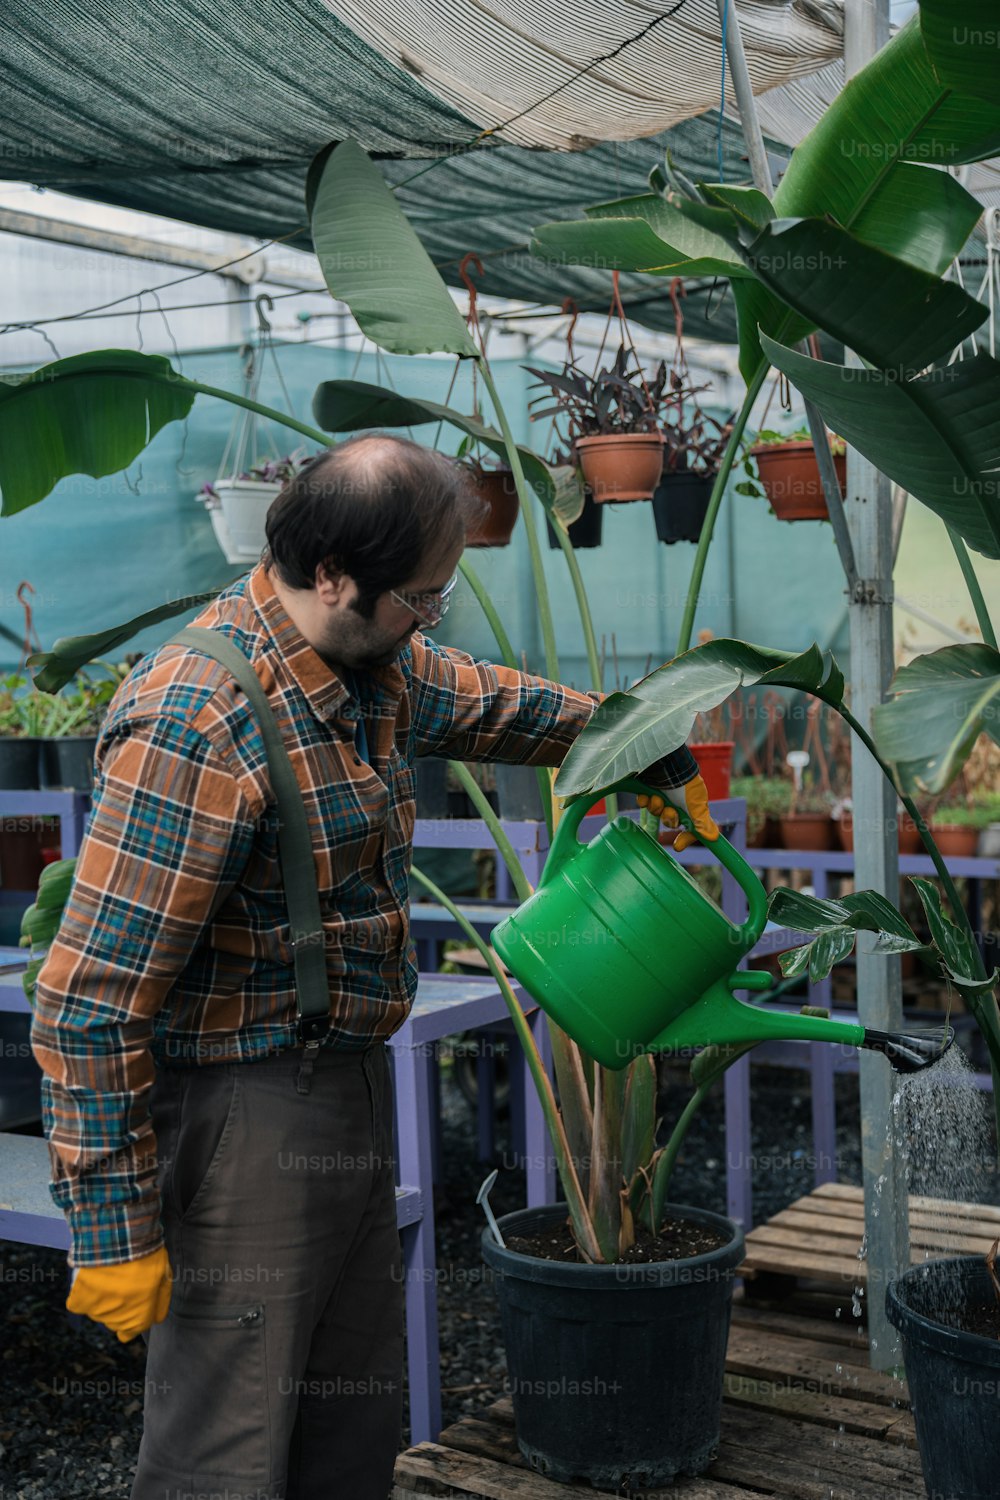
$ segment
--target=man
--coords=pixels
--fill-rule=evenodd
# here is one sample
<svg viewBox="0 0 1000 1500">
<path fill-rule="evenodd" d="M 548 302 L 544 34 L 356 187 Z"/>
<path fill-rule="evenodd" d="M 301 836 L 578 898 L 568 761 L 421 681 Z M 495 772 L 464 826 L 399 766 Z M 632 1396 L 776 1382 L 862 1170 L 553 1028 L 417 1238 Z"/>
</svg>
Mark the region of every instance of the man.
<svg viewBox="0 0 1000 1500">
<path fill-rule="evenodd" d="M 451 462 L 402 438 L 364 434 L 314 459 L 271 506 L 263 561 L 209 605 L 195 622 L 226 634 L 251 661 L 274 711 L 306 805 L 323 920 L 330 997 L 329 1034 L 309 1063 L 296 1039 L 293 959 L 264 744 L 246 696 L 222 665 L 177 643 L 143 657 L 114 696 L 97 750 L 94 808 L 61 928 L 39 976 L 32 1042 L 41 1067 L 56 1198 L 70 1219 L 75 1277 L 68 1304 L 129 1338 L 149 1330 L 144 1430 L 132 1500 L 385 1500 L 400 1435 L 403 1293 L 391 1163 L 392 1115 L 385 1041 L 404 1020 L 417 983 L 408 934 L 408 873 L 412 855 L 414 759 L 423 754 L 558 766 L 598 699 L 436 645 L 423 633 L 441 620 L 454 584 L 471 501 Z M 686 748 L 655 767 L 656 784 L 677 789 L 706 837 L 718 836 L 694 762 Z"/>
</svg>

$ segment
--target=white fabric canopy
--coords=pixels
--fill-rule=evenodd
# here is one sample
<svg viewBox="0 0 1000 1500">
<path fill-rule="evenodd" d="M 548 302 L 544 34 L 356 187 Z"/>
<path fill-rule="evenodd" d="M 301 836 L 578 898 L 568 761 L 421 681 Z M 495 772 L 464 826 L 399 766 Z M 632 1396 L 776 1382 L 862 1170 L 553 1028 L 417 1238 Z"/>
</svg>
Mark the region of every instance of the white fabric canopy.
<svg viewBox="0 0 1000 1500">
<path fill-rule="evenodd" d="M 551 149 L 583 150 L 599 141 L 627 141 L 649 136 L 720 104 L 721 85 L 721 26 L 716 0 L 683 0 L 674 15 L 668 0 L 493 0 L 324 0 L 333 14 L 379 53 L 417 78 L 424 87 L 486 129 L 511 121 L 498 138 L 508 143 Z M 751 80 L 755 94 L 817 71 L 842 54 L 843 17 L 841 0 L 739 0 L 738 10 Z M 665 18 L 614 57 L 574 79 L 580 69 L 641 33 L 658 15 Z M 726 100 L 734 98 L 727 71 Z"/>
</svg>

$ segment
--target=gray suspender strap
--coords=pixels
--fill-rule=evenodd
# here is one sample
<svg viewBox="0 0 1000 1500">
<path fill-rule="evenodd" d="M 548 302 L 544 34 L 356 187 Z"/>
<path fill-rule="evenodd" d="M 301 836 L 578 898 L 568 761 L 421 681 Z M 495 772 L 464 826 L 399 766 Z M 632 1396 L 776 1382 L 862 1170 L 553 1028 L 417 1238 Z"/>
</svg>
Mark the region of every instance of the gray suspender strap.
<svg viewBox="0 0 1000 1500">
<path fill-rule="evenodd" d="M 193 647 L 216 659 L 230 672 L 244 690 L 254 710 L 263 737 L 271 783 L 275 793 L 278 818 L 278 848 L 291 929 L 297 994 L 297 1029 L 299 1042 L 306 1047 L 306 1056 L 313 1055 L 328 1032 L 330 1004 L 324 937 L 311 839 L 301 792 L 273 713 L 259 679 L 246 655 L 228 638 L 215 629 L 188 626 L 167 641 Z"/>
</svg>

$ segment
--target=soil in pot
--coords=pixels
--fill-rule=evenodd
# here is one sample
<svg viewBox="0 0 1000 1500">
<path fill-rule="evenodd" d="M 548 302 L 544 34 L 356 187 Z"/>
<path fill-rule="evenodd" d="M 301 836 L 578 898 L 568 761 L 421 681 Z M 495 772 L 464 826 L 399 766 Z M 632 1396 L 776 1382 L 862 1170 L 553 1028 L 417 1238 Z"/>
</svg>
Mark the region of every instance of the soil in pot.
<svg viewBox="0 0 1000 1500">
<path fill-rule="evenodd" d="M 931 822 L 930 830 L 942 856 L 959 858 L 974 857 L 978 852 L 979 830 L 973 826 Z"/>
<path fill-rule="evenodd" d="M 750 451 L 756 461 L 761 484 L 777 517 L 782 520 L 825 520 L 829 518 L 814 447 L 810 439 L 755 445 Z M 834 463 L 842 495 L 846 493 L 846 454 L 834 455 Z"/>
<path fill-rule="evenodd" d="M 658 1236 L 653 1236 L 647 1228 L 637 1224 L 635 1245 L 621 1258 L 620 1264 L 645 1264 L 683 1259 L 718 1249 L 728 1241 L 726 1234 L 713 1226 L 679 1217 L 664 1224 Z M 517 1253 L 562 1264 L 582 1263 L 568 1218 L 564 1222 L 554 1224 L 531 1234 L 514 1235 L 507 1238 L 507 1247 Z"/>
<path fill-rule="evenodd" d="M 720 741 L 722 742 L 691 743 L 689 747 L 698 765 L 710 801 L 728 798 L 730 794 L 731 771 L 734 748 L 734 741 Z"/>
<path fill-rule="evenodd" d="M 834 828 L 833 821 L 828 813 L 793 813 L 784 815 L 779 819 L 783 848 L 790 850 L 830 850 L 832 846 Z"/>
<path fill-rule="evenodd" d="M 587 1482 L 597 1487 L 634 1493 L 667 1484 L 679 1473 L 701 1474 L 717 1453 L 733 1278 L 743 1256 L 743 1232 L 728 1220 L 691 1208 L 668 1204 L 666 1219 L 688 1220 L 713 1232 L 721 1243 L 714 1249 L 669 1261 L 589 1265 L 525 1255 L 497 1244 L 488 1230 L 480 1243 L 499 1299 L 518 1446 L 532 1469 L 559 1483 Z M 548 1236 L 566 1222 L 566 1204 L 504 1215 L 498 1225 L 506 1241 Z"/>
<path fill-rule="evenodd" d="M 587 483 L 597 503 L 648 500 L 652 498 L 662 471 L 664 439 L 662 433 L 616 433 L 586 436 L 576 440 L 576 453 Z"/>
<path fill-rule="evenodd" d="M 471 471 L 469 480 L 477 496 L 485 503 L 486 511 L 467 533 L 466 542 L 467 547 L 489 547 L 509 545 L 519 511 L 519 501 L 512 473 L 508 468 L 493 470 Z"/>
<path fill-rule="evenodd" d="M 714 476 L 694 474 L 686 471 L 664 472 L 653 496 L 653 512 L 658 540 L 670 545 L 679 541 L 698 542 L 714 484 Z"/>
<path fill-rule="evenodd" d="M 582 512 L 575 522 L 570 523 L 568 530 L 569 540 L 575 549 L 595 548 L 601 544 L 602 538 L 604 511 L 596 502 L 588 489 L 586 495 Z M 551 521 L 546 521 L 550 549 L 560 549 L 560 544 Z"/>
</svg>

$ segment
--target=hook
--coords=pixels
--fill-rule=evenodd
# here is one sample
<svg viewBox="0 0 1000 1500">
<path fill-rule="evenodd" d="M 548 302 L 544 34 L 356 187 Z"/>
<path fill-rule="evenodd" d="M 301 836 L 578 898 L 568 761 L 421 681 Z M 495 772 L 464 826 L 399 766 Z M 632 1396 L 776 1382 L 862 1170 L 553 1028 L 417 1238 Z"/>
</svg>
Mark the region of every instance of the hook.
<svg viewBox="0 0 1000 1500">
<path fill-rule="evenodd" d="M 571 297 L 567 297 L 562 301 L 561 312 L 571 316 L 571 321 L 566 334 L 567 351 L 570 365 L 575 364 L 575 356 L 573 348 L 573 336 L 580 314 L 577 302 Z"/>
<path fill-rule="evenodd" d="M 254 301 L 257 314 L 259 329 L 262 336 L 269 337 L 272 331 L 272 325 L 264 311 L 265 304 L 268 312 L 273 314 L 274 308 L 273 298 L 268 294 L 262 293 L 255 297 Z"/>
</svg>

